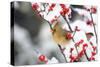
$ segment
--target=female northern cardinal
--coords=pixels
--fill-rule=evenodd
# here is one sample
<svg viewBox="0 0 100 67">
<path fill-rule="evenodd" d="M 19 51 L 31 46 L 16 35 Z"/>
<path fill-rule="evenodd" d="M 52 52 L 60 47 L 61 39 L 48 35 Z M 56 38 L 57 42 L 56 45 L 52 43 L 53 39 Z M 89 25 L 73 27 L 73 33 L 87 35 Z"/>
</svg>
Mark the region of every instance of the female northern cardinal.
<svg viewBox="0 0 100 67">
<path fill-rule="evenodd" d="M 67 44 L 72 38 L 71 32 L 63 29 L 61 26 L 60 22 L 56 21 L 54 21 L 53 24 L 53 31 L 52 32 L 53 38 L 57 44 L 64 46 L 68 45 Z"/>
</svg>

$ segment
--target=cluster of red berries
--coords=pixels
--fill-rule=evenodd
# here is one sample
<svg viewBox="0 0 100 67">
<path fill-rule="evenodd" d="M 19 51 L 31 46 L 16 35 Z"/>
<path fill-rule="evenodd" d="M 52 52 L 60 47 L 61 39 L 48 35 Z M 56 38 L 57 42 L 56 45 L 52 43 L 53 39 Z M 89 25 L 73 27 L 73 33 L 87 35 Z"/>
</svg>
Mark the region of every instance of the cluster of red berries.
<svg viewBox="0 0 100 67">
<path fill-rule="evenodd" d="M 53 3 L 53 5 L 52 3 L 48 10 L 49 11 L 53 11 L 53 7 L 54 8 L 56 4 Z"/>
<path fill-rule="evenodd" d="M 92 46 L 94 52 L 97 48 L 96 47 L 96 46 Z"/>
<path fill-rule="evenodd" d="M 87 46 L 88 48 L 88 44 L 86 42 L 85 44 L 84 42 L 83 47 L 84 52 L 86 49 Z"/>
<path fill-rule="evenodd" d="M 91 57 L 89 58 L 90 62 L 91 60 L 95 60 L 95 57 L 93 57 L 97 54 L 96 53 L 95 51 L 90 52 L 92 53 Z"/>
<path fill-rule="evenodd" d="M 60 13 L 62 16 L 66 16 L 64 15 L 68 14 L 69 10 L 69 8 L 67 8 L 64 4 L 60 4 L 60 5 L 62 9 L 62 11 L 60 11 Z"/>
<path fill-rule="evenodd" d="M 33 5 L 32 3 L 32 8 L 33 10 L 37 10 L 39 7 L 40 6 L 36 3 L 34 3 Z"/>
<path fill-rule="evenodd" d="M 96 7 L 91 7 L 91 12 L 95 14 L 97 11 Z"/>
<path fill-rule="evenodd" d="M 90 62 L 91 60 L 95 60 L 95 57 L 93 57 L 97 54 L 96 53 L 95 51 L 90 52 L 92 53 L 91 57 L 89 58 Z"/>
<path fill-rule="evenodd" d="M 72 54 L 72 50 L 73 52 L 74 48 L 71 48 L 70 51 L 71 55 L 69 56 L 70 60 L 70 62 L 72 62 L 76 59 Z"/>
<path fill-rule="evenodd" d="M 84 42 L 84 40 L 82 39 L 78 42 L 74 44 L 77 46 L 78 46 Z"/>
<path fill-rule="evenodd" d="M 92 54 L 90 58 L 89 57 L 90 62 L 91 60 L 95 60 L 95 57 L 94 57 L 96 54 L 96 46 L 93 46 L 93 44 L 90 40 L 90 43 L 92 46 L 93 51 L 91 52 Z"/>
<path fill-rule="evenodd" d="M 70 62 L 76 61 L 80 59 L 84 54 L 85 50 L 86 52 L 86 47 L 88 47 L 88 44 L 86 43 L 84 43 L 82 49 L 75 58 L 75 56 L 74 55 L 73 57 L 71 53 L 70 58 L 71 59 Z M 82 39 L 74 45 L 78 46 L 84 42 L 84 40 Z M 71 48 L 70 52 L 72 52 L 74 50 Z"/>
<path fill-rule="evenodd" d="M 70 58 L 70 62 L 74 62 L 76 59 L 76 57 L 71 54 L 69 58 Z"/>
<path fill-rule="evenodd" d="M 86 49 L 84 48 L 88 46 L 87 44 L 83 44 L 83 50 L 80 51 L 77 56 L 73 56 L 72 53 L 71 53 L 70 57 L 70 62 L 78 61 L 84 54 Z M 72 47 L 70 51 L 71 52 L 73 51 Z"/>
<path fill-rule="evenodd" d="M 97 13 L 97 10 L 95 6 L 93 6 L 89 9 L 90 8 L 86 8 L 87 11 L 89 11 L 94 14 Z"/>
</svg>

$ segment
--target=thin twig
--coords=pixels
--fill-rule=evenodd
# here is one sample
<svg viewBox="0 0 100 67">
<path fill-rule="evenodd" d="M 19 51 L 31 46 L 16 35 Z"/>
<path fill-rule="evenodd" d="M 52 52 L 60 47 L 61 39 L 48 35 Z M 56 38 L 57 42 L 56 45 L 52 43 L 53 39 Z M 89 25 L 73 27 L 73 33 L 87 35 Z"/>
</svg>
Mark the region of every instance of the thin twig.
<svg viewBox="0 0 100 67">
<path fill-rule="evenodd" d="M 76 33 L 76 30 L 75 30 L 72 37 L 74 37 Z"/>
<path fill-rule="evenodd" d="M 44 10 L 45 12 L 46 10 L 46 4 L 45 3 L 43 4 Z"/>
<path fill-rule="evenodd" d="M 69 23 L 65 16 L 62 17 L 65 19 L 65 20 L 71 32 L 73 32 Z"/>
<path fill-rule="evenodd" d="M 98 43 L 98 39 L 95 26 L 94 22 L 91 11 L 90 13 L 91 19 L 93 23 L 93 26 L 96 38 L 96 43 Z"/>
<path fill-rule="evenodd" d="M 51 12 L 50 11 L 46 13 L 48 14 L 47 15 Z"/>
<path fill-rule="evenodd" d="M 90 61 L 87 54 L 86 55 L 86 51 L 84 51 L 84 53 L 88 61 Z"/>
<path fill-rule="evenodd" d="M 67 60 L 65 55 L 62 50 L 61 46 L 58 44 L 58 46 L 61 52 L 64 57 L 64 58 L 67 63 Z"/>
</svg>

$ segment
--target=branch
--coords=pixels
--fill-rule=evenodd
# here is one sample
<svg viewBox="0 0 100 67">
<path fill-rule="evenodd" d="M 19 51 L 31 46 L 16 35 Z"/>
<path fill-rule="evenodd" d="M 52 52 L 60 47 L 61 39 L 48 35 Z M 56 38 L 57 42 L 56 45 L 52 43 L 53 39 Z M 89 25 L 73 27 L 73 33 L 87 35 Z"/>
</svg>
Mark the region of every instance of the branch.
<svg viewBox="0 0 100 67">
<path fill-rule="evenodd" d="M 71 32 L 73 32 L 73 30 L 72 30 L 70 25 L 68 21 L 64 15 L 63 17 L 65 20 Z M 78 53 L 79 53 L 76 45 L 74 45 L 76 49 L 78 55 Z M 84 52 L 87 59 L 89 61 L 88 57 L 86 53 L 87 52 Z M 75 44 L 74 38 L 72 38 L 72 40 Z M 72 36 L 74 36 L 76 32 L 74 32 L 74 35 Z"/>
<path fill-rule="evenodd" d="M 86 55 L 86 51 L 84 51 L 84 53 L 88 61 L 90 61 L 87 54 Z"/>
<path fill-rule="evenodd" d="M 95 34 L 96 38 L 96 43 L 98 43 L 98 39 L 95 26 L 94 22 L 91 11 L 90 13 L 91 19 L 92 21 Z"/>
<path fill-rule="evenodd" d="M 64 15 L 63 17 L 65 20 L 71 32 L 73 32 L 73 30 L 72 30 L 70 25 L 68 21 Z M 78 55 L 78 50 L 76 44 L 75 47 Z M 74 38 L 72 38 L 72 40 L 75 44 Z"/>
<path fill-rule="evenodd" d="M 65 20 L 71 32 L 73 32 L 69 23 L 65 16 L 62 17 L 65 19 Z"/>
<path fill-rule="evenodd" d="M 58 44 L 58 46 L 61 52 L 64 57 L 64 58 L 67 63 L 66 57 L 62 50 L 61 46 Z"/>
</svg>

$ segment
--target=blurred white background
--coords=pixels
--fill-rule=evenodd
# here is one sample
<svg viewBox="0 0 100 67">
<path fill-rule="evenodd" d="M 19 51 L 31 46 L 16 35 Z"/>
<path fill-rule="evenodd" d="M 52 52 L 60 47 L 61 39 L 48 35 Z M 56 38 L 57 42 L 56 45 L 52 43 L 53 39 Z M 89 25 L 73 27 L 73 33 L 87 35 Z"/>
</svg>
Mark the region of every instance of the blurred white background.
<svg viewBox="0 0 100 67">
<path fill-rule="evenodd" d="M 10 62 L 10 2 L 14 0 L 3 0 L 1 1 L 0 2 L 0 67 L 12 67 L 10 64 L 9 66 Z M 83 4 L 88 5 L 97 5 L 98 7 L 98 37 L 99 35 L 99 31 L 100 33 L 99 28 L 99 26 L 100 22 L 99 24 L 100 20 L 100 6 L 99 5 L 100 1 L 99 0 L 95 1 L 97 0 L 58 0 L 60 1 L 56 0 L 58 1 L 54 0 L 37 0 L 39 2 L 52 2 L 59 3 L 74 4 L 78 4 L 85 5 Z M 48 66 L 48 67 L 53 66 L 70 66 L 74 67 L 75 66 L 80 66 L 78 65 L 82 66 L 84 63 L 84 66 L 90 66 L 91 64 L 92 67 L 96 66 L 100 64 L 100 51 L 99 50 L 100 50 L 100 46 L 98 42 L 98 45 L 98 53 L 99 51 L 98 55 L 98 59 L 99 61 L 93 62 L 86 62 L 82 63 L 84 62 L 74 63 L 70 63 L 62 64 L 48 65 L 42 65 L 43 67 Z M 35 2 L 37 1 L 35 0 L 26 0 L 27 1 L 31 2 L 29 1 L 33 2 L 35 1 Z M 37 67 L 40 67 L 41 65 L 38 66 L 37 64 Z M 18 1 L 20 0 L 16 0 L 14 1 Z M 25 1 L 25 0 L 21 0 L 21 1 Z M 99 42 L 100 39 L 98 40 Z M 30 67 L 29 65 L 28 67 Z"/>
</svg>

